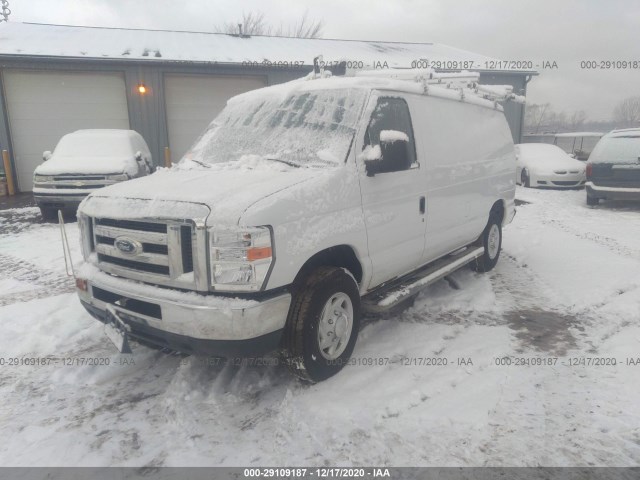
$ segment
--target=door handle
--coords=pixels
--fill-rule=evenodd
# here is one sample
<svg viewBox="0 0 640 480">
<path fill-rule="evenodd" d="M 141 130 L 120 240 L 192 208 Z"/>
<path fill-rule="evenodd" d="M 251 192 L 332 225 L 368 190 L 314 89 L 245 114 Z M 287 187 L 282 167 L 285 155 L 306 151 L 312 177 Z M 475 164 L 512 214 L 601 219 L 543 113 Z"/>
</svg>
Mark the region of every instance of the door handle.
<svg viewBox="0 0 640 480">
<path fill-rule="evenodd" d="M 424 214 L 426 209 L 426 198 L 423 196 L 421 196 L 419 200 L 419 209 L 421 214 Z"/>
</svg>

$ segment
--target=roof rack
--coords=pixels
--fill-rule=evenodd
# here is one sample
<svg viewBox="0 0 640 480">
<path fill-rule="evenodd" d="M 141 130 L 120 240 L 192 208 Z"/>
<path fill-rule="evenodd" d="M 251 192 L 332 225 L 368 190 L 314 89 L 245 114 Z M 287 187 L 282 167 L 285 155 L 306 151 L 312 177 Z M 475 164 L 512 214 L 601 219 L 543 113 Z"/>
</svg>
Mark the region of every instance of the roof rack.
<svg viewBox="0 0 640 480">
<path fill-rule="evenodd" d="M 524 96 L 515 94 L 511 85 L 487 85 L 479 83 L 480 73 L 465 70 L 450 72 L 439 72 L 432 68 L 416 69 L 394 68 L 370 70 L 362 70 L 347 68 L 346 62 L 341 62 L 335 65 L 332 71 L 326 71 L 322 66 L 322 56 L 314 57 L 314 71 L 309 75 L 314 78 L 325 78 L 330 75 L 353 77 L 384 78 L 416 82 L 423 84 L 423 93 L 428 96 L 430 86 L 456 91 L 462 100 L 469 96 L 486 100 L 496 103 L 509 101 L 523 104 L 527 102 Z"/>
<path fill-rule="evenodd" d="M 377 70 L 362 70 L 344 73 L 348 76 L 384 78 L 418 82 L 423 85 L 424 93 L 428 95 L 430 86 L 434 86 L 459 91 L 462 100 L 467 96 L 474 96 L 496 102 L 502 102 L 511 101 L 517 103 L 525 103 L 525 97 L 514 93 L 512 85 L 485 85 L 479 83 L 480 73 L 463 70 L 455 72 L 439 72 L 431 68 L 421 69 L 400 69 L 393 68 Z"/>
</svg>

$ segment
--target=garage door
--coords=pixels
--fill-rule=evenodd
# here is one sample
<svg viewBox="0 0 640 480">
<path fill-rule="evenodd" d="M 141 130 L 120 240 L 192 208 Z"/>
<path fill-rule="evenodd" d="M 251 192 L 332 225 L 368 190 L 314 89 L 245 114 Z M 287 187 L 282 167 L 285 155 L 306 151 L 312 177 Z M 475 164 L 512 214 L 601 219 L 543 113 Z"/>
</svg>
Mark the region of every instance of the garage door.
<svg viewBox="0 0 640 480">
<path fill-rule="evenodd" d="M 262 77 L 241 77 L 187 76 L 165 75 L 165 96 L 170 147 L 172 160 L 177 162 L 213 119 L 223 108 L 229 98 L 240 93 L 266 86 L 266 79 Z"/>
<path fill-rule="evenodd" d="M 42 153 L 46 150 L 53 151 L 59 139 L 65 134 L 79 129 L 94 128 L 129 128 L 129 123 L 124 76 L 117 74 L 70 73 L 56 73 L 13 71 L 5 71 L 3 77 L 19 187 L 21 191 L 32 191 L 32 177 L 34 169 L 42 162 Z"/>
</svg>

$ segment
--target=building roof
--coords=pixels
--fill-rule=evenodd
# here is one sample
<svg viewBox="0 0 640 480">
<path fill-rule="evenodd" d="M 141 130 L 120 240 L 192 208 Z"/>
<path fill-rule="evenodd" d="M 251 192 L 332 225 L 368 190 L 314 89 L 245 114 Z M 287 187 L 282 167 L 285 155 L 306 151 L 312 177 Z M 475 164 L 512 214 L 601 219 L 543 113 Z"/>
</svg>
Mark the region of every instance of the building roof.
<svg viewBox="0 0 640 480">
<path fill-rule="evenodd" d="M 104 59 L 155 62 L 174 62 L 240 64 L 247 62 L 262 64 L 279 63 L 286 67 L 291 64 L 310 66 L 315 56 L 322 55 L 325 62 L 343 61 L 362 62 L 364 68 L 387 63 L 388 67 L 411 68 L 413 62 L 421 60 L 454 62 L 449 65 L 451 70 L 470 69 L 481 71 L 486 70 L 485 62 L 496 59 L 445 45 L 432 43 L 412 43 L 325 39 L 308 39 L 267 36 L 242 36 L 218 33 L 131 29 L 8 22 L 0 24 L 0 56 L 23 57 L 34 57 Z M 473 67 L 455 65 L 460 61 L 473 62 Z M 527 73 L 532 71 L 508 70 L 515 73 Z"/>
</svg>

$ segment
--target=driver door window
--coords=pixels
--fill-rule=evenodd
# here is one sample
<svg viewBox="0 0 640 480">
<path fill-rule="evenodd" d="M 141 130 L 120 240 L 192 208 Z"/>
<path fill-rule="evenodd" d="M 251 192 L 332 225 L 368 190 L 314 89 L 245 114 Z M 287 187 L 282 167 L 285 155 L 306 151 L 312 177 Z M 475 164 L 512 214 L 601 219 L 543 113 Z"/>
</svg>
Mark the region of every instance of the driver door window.
<svg viewBox="0 0 640 480">
<path fill-rule="evenodd" d="M 379 99 L 371 118 L 365 134 L 363 150 L 367 156 L 374 155 L 382 155 L 385 159 L 385 168 L 383 173 L 406 170 L 418 167 L 412 125 L 408 105 L 404 99 L 395 97 L 383 97 Z M 384 138 L 408 138 L 407 149 L 403 148 L 403 142 L 389 142 Z M 381 132 L 384 132 L 382 136 L 385 143 L 381 145 Z"/>
</svg>

